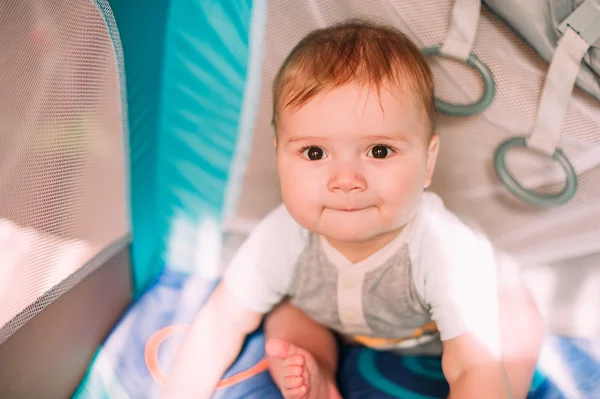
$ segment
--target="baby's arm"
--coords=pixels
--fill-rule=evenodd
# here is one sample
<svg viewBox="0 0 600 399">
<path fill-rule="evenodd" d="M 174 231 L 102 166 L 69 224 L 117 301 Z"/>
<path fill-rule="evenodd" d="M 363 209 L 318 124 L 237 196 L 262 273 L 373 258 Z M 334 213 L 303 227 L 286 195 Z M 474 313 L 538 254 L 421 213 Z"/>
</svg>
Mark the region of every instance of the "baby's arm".
<svg viewBox="0 0 600 399">
<path fill-rule="evenodd" d="M 464 224 L 454 215 L 446 210 L 441 203 L 432 202 L 420 241 L 415 242 L 418 283 L 422 288 L 425 301 L 430 307 L 432 318 L 437 324 L 443 343 L 442 369 L 450 386 L 450 398 L 506 398 L 511 396 L 507 375 L 503 364 L 500 335 L 498 288 L 495 251 L 488 239 L 482 234 L 477 233 Z"/>
<path fill-rule="evenodd" d="M 257 226 L 236 253 L 225 272 L 222 281 L 194 320 L 191 331 L 180 349 L 166 388 L 166 399 L 184 399 L 188 398 L 201 399 L 211 397 L 217 383 L 238 355 L 245 337 L 259 326 L 262 316 L 273 308 L 285 295 L 290 283 L 297 258 L 305 244 L 301 228 L 289 215 L 285 207 L 281 205 L 268 214 Z"/>
<path fill-rule="evenodd" d="M 474 243 L 473 248 L 464 249 L 468 256 L 457 256 L 458 262 L 449 259 L 430 276 L 428 289 L 433 318 L 438 325 L 443 343 L 442 368 L 450 387 L 450 398 L 511 398 L 507 375 L 503 364 L 501 347 L 496 274 L 493 264 L 492 252 L 484 240 Z M 484 253 L 490 253 L 489 258 Z"/>
<path fill-rule="evenodd" d="M 211 397 L 217 384 L 238 355 L 246 335 L 257 329 L 263 315 L 243 306 L 237 299 L 233 297 L 223 283 L 220 283 L 215 290 L 204 307 L 200 311 L 193 322 L 191 330 L 180 348 L 168 380 L 164 398 L 181 399 L 191 398 L 198 399 L 207 399 Z"/>
<path fill-rule="evenodd" d="M 443 372 L 450 386 L 450 393 L 449 398 L 510 398 L 511 394 L 507 376 L 500 355 L 492 352 L 472 333 L 465 333 L 457 337 L 444 341 L 442 363 Z"/>
</svg>

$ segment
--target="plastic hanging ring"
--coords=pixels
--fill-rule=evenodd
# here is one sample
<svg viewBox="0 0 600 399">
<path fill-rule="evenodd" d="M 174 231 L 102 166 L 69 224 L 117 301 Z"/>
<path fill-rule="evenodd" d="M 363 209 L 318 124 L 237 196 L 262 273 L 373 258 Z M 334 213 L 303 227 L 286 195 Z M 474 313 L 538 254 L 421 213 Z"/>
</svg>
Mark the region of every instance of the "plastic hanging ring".
<svg viewBox="0 0 600 399">
<path fill-rule="evenodd" d="M 481 97 L 475 102 L 471 104 L 451 104 L 441 100 L 436 97 L 435 102 L 436 110 L 441 113 L 452 116 L 470 116 L 478 114 L 484 111 L 491 103 L 494 97 L 496 85 L 491 71 L 488 66 L 481 61 L 474 53 L 470 53 L 469 58 L 466 60 L 466 64 L 475 68 L 482 77 L 484 85 L 484 91 Z M 441 53 L 441 45 L 432 47 L 428 47 L 421 50 L 422 54 L 426 57 L 449 57 Z"/>
<path fill-rule="evenodd" d="M 574 195 L 577 189 L 578 181 L 576 173 L 572 165 L 568 159 L 560 149 L 556 149 L 551 158 L 561 165 L 566 175 L 566 184 L 562 191 L 556 194 L 544 195 L 536 193 L 524 187 L 511 175 L 506 166 L 506 154 L 511 148 L 522 147 L 527 147 L 527 142 L 525 137 L 515 137 L 506 140 L 496 148 L 494 159 L 494 165 L 498 177 L 510 192 L 518 198 L 528 203 L 538 207 L 554 207 L 562 205 L 569 201 Z"/>
</svg>

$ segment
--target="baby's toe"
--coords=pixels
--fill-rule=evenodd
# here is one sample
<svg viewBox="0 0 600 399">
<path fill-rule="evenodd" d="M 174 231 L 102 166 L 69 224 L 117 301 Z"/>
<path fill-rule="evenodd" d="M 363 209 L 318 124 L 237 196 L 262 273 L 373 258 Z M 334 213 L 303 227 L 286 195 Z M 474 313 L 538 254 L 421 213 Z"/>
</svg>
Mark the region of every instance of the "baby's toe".
<svg viewBox="0 0 600 399">
<path fill-rule="evenodd" d="M 305 360 L 303 356 L 299 355 L 292 355 L 287 357 L 283 360 L 282 364 L 284 367 L 295 366 L 303 366 L 305 362 Z"/>
<path fill-rule="evenodd" d="M 282 393 L 285 399 L 303 399 L 307 393 L 308 389 L 307 389 L 306 385 L 302 385 L 302 386 L 294 388 L 284 389 Z"/>
<path fill-rule="evenodd" d="M 297 376 L 301 376 L 303 372 L 303 367 L 301 366 L 286 366 L 288 367 L 284 367 L 283 374 L 284 377 Z"/>
<path fill-rule="evenodd" d="M 284 377 L 283 386 L 284 384 L 284 389 L 288 389 L 299 388 L 303 386 L 304 384 L 304 378 L 300 376 L 287 376 L 289 377 Z"/>
</svg>

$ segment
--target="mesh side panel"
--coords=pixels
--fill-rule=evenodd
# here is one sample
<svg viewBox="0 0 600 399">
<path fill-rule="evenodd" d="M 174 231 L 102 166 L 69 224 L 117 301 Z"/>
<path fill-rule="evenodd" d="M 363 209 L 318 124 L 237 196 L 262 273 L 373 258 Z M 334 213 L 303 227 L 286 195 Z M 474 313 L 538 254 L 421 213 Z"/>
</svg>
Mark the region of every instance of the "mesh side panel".
<svg viewBox="0 0 600 399">
<path fill-rule="evenodd" d="M 106 247 L 126 235 L 128 230 L 125 201 L 125 172 L 119 77 L 112 42 L 102 17 L 93 3 L 85 0 L 3 0 L 0 6 L 0 132 L 0 266 L 0 327 L 18 314 L 18 319 L 0 333 L 0 342 L 54 299 L 73 285 L 67 284 L 38 300 L 43 294 L 75 272 Z"/>
<path fill-rule="evenodd" d="M 564 206 L 556 209 L 538 209 L 524 204 L 511 195 L 499 182 L 493 169 L 493 153 L 500 142 L 516 135 L 527 135 L 533 126 L 548 64 L 483 6 L 473 52 L 492 69 L 497 85 L 496 94 L 491 106 L 481 115 L 464 118 L 454 118 L 438 115 L 439 127 L 442 143 L 432 189 L 441 195 L 449 208 L 464 218 L 479 224 L 500 247 L 519 256 L 547 261 L 556 261 L 572 254 L 565 246 L 580 238 L 587 241 L 579 249 L 589 253 L 600 251 L 600 104 L 576 87 L 574 91 L 563 129 L 561 147 L 579 171 L 579 188 L 574 199 Z M 297 1 L 279 0 L 269 2 L 263 69 L 263 87 L 249 164 L 237 209 L 238 220 L 230 223 L 232 230 L 248 230 L 249 222 L 256 221 L 281 201 L 271 141 L 274 133 L 271 125 L 271 82 L 285 56 L 304 34 L 313 29 L 354 17 L 363 17 L 392 24 L 401 29 L 421 47 L 436 45 L 445 40 L 454 1 L 358 0 Z M 483 90 L 481 79 L 471 68 L 454 61 L 443 59 L 429 59 L 435 78 L 437 96 L 451 103 L 465 103 L 475 101 Z M 535 156 L 530 151 L 512 151 L 508 156 L 508 168 L 527 186 L 538 192 L 556 192 L 564 185 L 564 174 L 558 165 Z M 565 252 L 560 254 L 561 245 Z"/>
<path fill-rule="evenodd" d="M 539 209 L 523 204 L 510 194 L 499 184 L 492 166 L 493 151 L 500 142 L 514 135 L 527 135 L 533 126 L 548 64 L 539 58 L 533 50 L 526 46 L 507 28 L 484 9 L 473 51 L 493 70 L 497 85 L 497 93 L 493 104 L 482 116 L 465 119 L 464 121 L 442 118 L 441 133 L 444 138 L 440 162 L 432 188 L 444 196 L 451 208 L 463 216 L 476 220 L 500 246 L 524 258 L 543 261 L 557 260 L 570 255 L 568 245 L 578 237 L 587 241 L 586 251 L 598 251 L 600 244 L 600 209 L 598 205 L 600 197 L 600 108 L 597 102 L 576 87 L 563 127 L 561 146 L 571 161 L 576 164 L 591 158 L 593 167 L 583 169 L 579 174 L 579 188 L 575 198 L 566 205 L 555 209 Z M 537 192 L 556 192 L 564 186 L 564 174 L 557 165 L 526 151 L 512 151 L 507 158 L 510 171 L 521 181 L 538 177 L 540 185 L 525 184 Z M 453 73 L 453 67 L 446 67 L 444 71 L 456 86 L 475 91 L 469 80 Z M 563 256 L 557 247 L 563 246 Z M 558 178 L 552 178 L 553 172 Z"/>
</svg>

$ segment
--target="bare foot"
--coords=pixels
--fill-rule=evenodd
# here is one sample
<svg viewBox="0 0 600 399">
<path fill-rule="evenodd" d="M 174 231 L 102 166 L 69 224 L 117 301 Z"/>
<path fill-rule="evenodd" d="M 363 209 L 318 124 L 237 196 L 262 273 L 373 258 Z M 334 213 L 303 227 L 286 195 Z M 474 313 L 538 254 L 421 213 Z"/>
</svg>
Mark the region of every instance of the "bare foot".
<svg viewBox="0 0 600 399">
<path fill-rule="evenodd" d="M 313 356 L 305 350 L 280 339 L 270 339 L 266 345 L 266 352 L 271 357 L 269 366 L 273 375 L 279 376 L 279 387 L 285 399 L 342 399 L 336 386 L 333 370 L 327 370 L 319 365 Z"/>
</svg>

